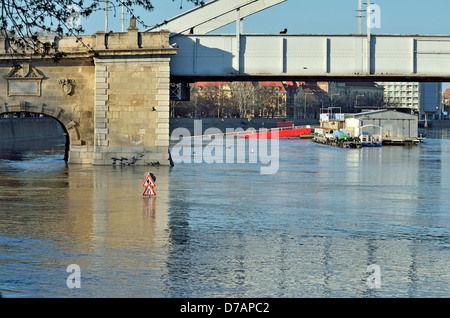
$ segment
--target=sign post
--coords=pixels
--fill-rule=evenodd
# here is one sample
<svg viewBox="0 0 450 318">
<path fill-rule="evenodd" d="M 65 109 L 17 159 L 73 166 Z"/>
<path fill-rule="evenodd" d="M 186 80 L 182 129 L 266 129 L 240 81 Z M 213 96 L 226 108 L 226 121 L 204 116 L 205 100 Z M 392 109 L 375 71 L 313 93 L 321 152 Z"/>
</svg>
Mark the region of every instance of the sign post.
<svg viewBox="0 0 450 318">
<path fill-rule="evenodd" d="M 142 186 L 145 187 L 145 192 L 144 190 L 143 196 L 156 196 L 156 194 L 153 188 L 156 187 L 156 182 L 155 184 L 156 178 L 153 173 L 149 173 Z"/>
</svg>

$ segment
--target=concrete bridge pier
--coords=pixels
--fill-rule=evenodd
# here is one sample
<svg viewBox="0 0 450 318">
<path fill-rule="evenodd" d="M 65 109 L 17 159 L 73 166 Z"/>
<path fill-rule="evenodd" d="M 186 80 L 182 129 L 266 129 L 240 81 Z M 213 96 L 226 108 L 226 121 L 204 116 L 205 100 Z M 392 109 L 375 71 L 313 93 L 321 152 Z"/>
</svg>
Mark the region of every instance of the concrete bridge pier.
<svg viewBox="0 0 450 318">
<path fill-rule="evenodd" d="M 148 164 L 152 162 L 159 162 L 163 164 L 168 164 L 169 156 L 168 150 L 169 144 L 169 92 L 170 78 L 169 59 L 159 56 L 148 56 L 141 58 L 120 55 L 118 56 L 103 56 L 95 59 L 95 92 L 93 165 L 102 165 L 111 163 L 111 158 L 138 158 L 137 164 Z M 72 160 L 76 156 L 75 152 L 79 146 L 75 146 L 71 148 Z"/>
<path fill-rule="evenodd" d="M 112 162 L 111 158 L 128 158 L 123 162 L 129 162 L 134 158 L 137 165 L 158 162 L 165 165 L 169 164 L 169 116 L 170 56 L 177 51 L 171 48 L 168 41 L 168 32 L 147 35 L 138 33 L 136 28 L 131 26 L 126 34 L 121 34 L 113 40 L 110 34 L 97 33 L 97 41 L 107 41 L 107 49 L 100 51 L 94 60 L 95 68 L 95 95 L 93 165 L 100 165 L 108 164 Z M 145 48 L 152 44 L 159 43 L 159 48 Z M 72 148 L 70 152 L 73 156 L 77 148 Z"/>
<path fill-rule="evenodd" d="M 4 49 L 0 49 L 0 113 L 25 112 L 40 113 L 58 120 L 62 125 L 69 141 L 68 163 L 76 164 L 110 165 L 115 161 L 111 158 L 126 158 L 121 163 L 132 163 L 138 165 L 147 165 L 158 162 L 162 165 L 169 165 L 170 58 L 178 52 L 169 45 L 169 31 L 149 32 L 139 32 L 132 18 L 128 32 L 114 33 L 98 32 L 92 35 L 54 39 L 58 46 L 55 50 L 64 51 L 67 55 L 55 64 L 50 58 L 43 58 L 39 56 L 18 56 L 5 44 Z"/>
</svg>

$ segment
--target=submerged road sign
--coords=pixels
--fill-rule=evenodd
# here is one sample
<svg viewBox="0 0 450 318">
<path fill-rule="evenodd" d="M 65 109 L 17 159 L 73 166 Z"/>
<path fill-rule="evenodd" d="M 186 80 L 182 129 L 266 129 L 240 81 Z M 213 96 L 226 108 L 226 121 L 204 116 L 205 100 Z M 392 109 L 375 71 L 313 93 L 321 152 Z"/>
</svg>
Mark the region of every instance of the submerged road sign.
<svg viewBox="0 0 450 318">
<path fill-rule="evenodd" d="M 145 181 L 144 182 L 143 187 L 156 187 L 156 186 L 155 182 L 156 178 L 152 173 L 149 173 Z"/>
<path fill-rule="evenodd" d="M 147 187 L 143 194 L 143 196 L 156 196 L 156 194 L 153 188 L 149 186 L 150 187 Z"/>
<path fill-rule="evenodd" d="M 153 188 L 154 187 L 156 187 L 156 182 L 155 184 L 156 178 L 153 173 L 149 173 L 142 186 L 146 188 L 143 194 L 143 196 L 156 196 L 156 194 Z"/>
</svg>

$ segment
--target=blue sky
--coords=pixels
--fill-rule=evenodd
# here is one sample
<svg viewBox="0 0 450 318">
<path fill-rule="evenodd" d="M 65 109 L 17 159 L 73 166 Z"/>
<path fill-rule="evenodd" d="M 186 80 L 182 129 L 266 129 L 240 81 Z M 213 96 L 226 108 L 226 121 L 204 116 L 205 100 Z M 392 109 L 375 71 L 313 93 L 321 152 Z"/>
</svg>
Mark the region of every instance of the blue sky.
<svg viewBox="0 0 450 318">
<path fill-rule="evenodd" d="M 283 3 L 256 14 L 244 20 L 244 33 L 277 33 L 285 28 L 291 33 L 308 33 L 329 34 L 336 33 L 341 34 L 356 33 L 358 29 L 357 12 L 358 0 L 288 0 Z M 372 30 L 373 33 L 410 34 L 450 34 L 450 23 L 448 19 L 450 11 L 450 0 L 373 0 L 381 8 L 381 28 Z M 153 0 L 152 2 L 155 7 L 154 11 L 148 13 L 142 12 L 138 13 L 148 25 L 156 24 L 175 16 L 194 7 L 194 5 L 184 0 Z M 105 30 L 104 13 L 98 13 L 82 22 L 87 34 Z M 109 15 L 109 29 L 117 32 L 121 32 L 121 11 L 118 7 L 115 18 L 113 10 Z M 234 32 L 234 26 L 220 30 L 224 33 Z M 125 16 L 125 29 L 128 25 L 129 16 Z M 183 9 L 179 10 L 182 3 Z"/>
</svg>

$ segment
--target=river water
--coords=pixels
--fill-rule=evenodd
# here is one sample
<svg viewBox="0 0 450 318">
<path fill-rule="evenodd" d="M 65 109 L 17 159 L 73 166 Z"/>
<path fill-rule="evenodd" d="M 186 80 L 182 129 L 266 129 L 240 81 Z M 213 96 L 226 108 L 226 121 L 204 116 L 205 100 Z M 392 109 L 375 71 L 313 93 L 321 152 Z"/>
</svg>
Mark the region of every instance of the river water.
<svg viewBox="0 0 450 318">
<path fill-rule="evenodd" d="M 66 165 L 63 159 L 65 143 L 34 143 L 30 146 L 3 147 L 0 152 L 0 291 L 4 297 L 270 297 L 282 298 L 303 297 L 448 297 L 450 293 L 450 132 L 444 130 L 429 133 L 426 141 L 418 146 L 351 149 L 335 148 L 297 139 L 279 140 L 279 170 L 273 174 L 261 174 L 259 163 L 180 163 L 171 168 L 159 166 L 104 166 Z M 156 197 L 144 198 L 142 184 L 149 171 L 156 176 Z M 70 264 L 78 265 L 79 288 L 69 288 L 68 279 L 75 272 L 67 271 Z"/>
</svg>

